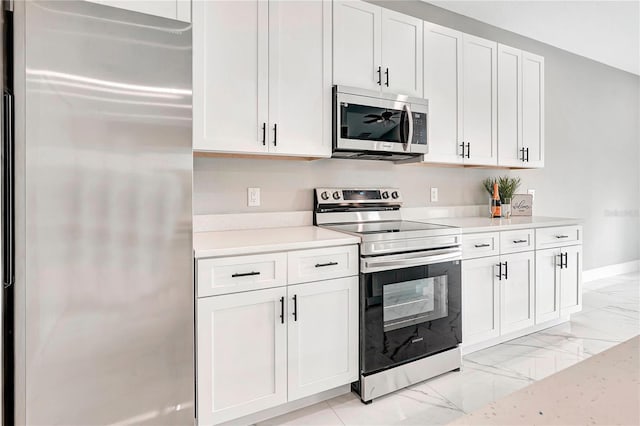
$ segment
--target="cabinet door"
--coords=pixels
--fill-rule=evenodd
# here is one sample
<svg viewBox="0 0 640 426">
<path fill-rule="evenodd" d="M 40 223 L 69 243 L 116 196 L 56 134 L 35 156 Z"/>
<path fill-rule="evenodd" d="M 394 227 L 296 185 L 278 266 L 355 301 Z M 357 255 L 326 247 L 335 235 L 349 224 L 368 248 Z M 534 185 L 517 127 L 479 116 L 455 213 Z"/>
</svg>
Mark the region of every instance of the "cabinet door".
<svg viewBox="0 0 640 426">
<path fill-rule="evenodd" d="M 497 111 L 499 165 L 507 166 L 523 167 L 524 154 L 521 150 L 522 146 L 522 56 L 521 50 L 498 44 L 498 67 L 497 90 L 498 100 Z"/>
<path fill-rule="evenodd" d="M 193 1 L 193 150 L 227 152 L 241 152 L 258 153 L 267 151 L 267 145 L 263 141 L 263 128 L 268 123 L 268 2 L 256 0 L 241 1 Z"/>
<path fill-rule="evenodd" d="M 523 63 L 523 74 L 522 79 L 523 83 L 522 94 L 522 120 L 523 124 L 522 143 L 525 149 L 528 149 L 528 161 L 523 164 L 528 167 L 544 167 L 544 161 L 544 58 L 524 51 L 522 55 Z"/>
<path fill-rule="evenodd" d="M 287 328 L 285 307 L 286 287 L 204 298 L 197 301 L 197 412 L 199 425 L 217 424 L 281 404 L 287 401 Z"/>
<path fill-rule="evenodd" d="M 461 88 L 462 68 L 462 33 L 451 29 L 430 23 L 424 21 L 424 56 L 423 63 L 424 85 L 424 96 L 429 102 L 429 152 L 424 157 L 424 162 L 462 163 L 460 143 L 462 143 L 462 92 Z"/>
<path fill-rule="evenodd" d="M 268 138 L 269 152 L 288 155 L 323 156 L 328 158 L 331 154 L 331 20 L 331 1 L 270 1 L 269 6 L 269 120 L 270 124 Z"/>
<path fill-rule="evenodd" d="M 548 249 L 535 251 L 535 263 L 536 267 L 535 282 L 535 321 L 537 325 L 544 322 L 559 318 L 560 314 L 560 249 Z"/>
<path fill-rule="evenodd" d="M 489 257 L 463 261 L 462 265 L 463 331 L 462 343 L 466 346 L 495 337 L 500 334 L 499 313 L 499 304 L 500 300 L 497 273 L 497 265 L 500 261 L 499 256 Z"/>
<path fill-rule="evenodd" d="M 190 22 L 190 0 L 86 0 L 93 3 L 97 3 L 109 6 L 147 14 L 173 19 Z"/>
<path fill-rule="evenodd" d="M 466 164 L 477 165 L 497 165 L 497 150 L 496 107 L 497 87 L 496 57 L 497 43 L 470 35 L 463 34 L 463 134 L 464 142 L 469 144 L 469 157 L 464 160 Z"/>
<path fill-rule="evenodd" d="M 358 373 L 358 276 L 338 279 L 288 286 L 289 313 L 288 356 L 289 365 L 288 376 L 288 393 L 290 401 L 356 381 Z"/>
<path fill-rule="evenodd" d="M 381 40 L 381 17 L 382 9 L 378 6 L 360 1 L 333 1 L 333 84 L 343 85 L 376 90 L 380 90 L 380 77 L 378 70 L 381 65 L 380 50 Z"/>
<path fill-rule="evenodd" d="M 562 315 L 564 315 L 580 311 L 582 308 L 582 246 L 571 246 L 562 248 L 560 252 L 565 253 L 566 265 L 560 272 L 560 301 L 561 305 L 560 310 Z"/>
<path fill-rule="evenodd" d="M 501 310 L 500 318 L 501 326 L 501 334 L 505 334 L 526 328 L 534 325 L 534 251 L 501 256 L 503 277 L 501 281 L 501 300 L 500 304 Z"/>
<path fill-rule="evenodd" d="M 423 21 L 417 18 L 386 9 L 382 9 L 382 35 L 381 50 L 383 82 L 381 87 L 383 91 L 397 94 L 403 94 L 423 98 L 423 74 L 422 70 L 423 42 Z"/>
</svg>

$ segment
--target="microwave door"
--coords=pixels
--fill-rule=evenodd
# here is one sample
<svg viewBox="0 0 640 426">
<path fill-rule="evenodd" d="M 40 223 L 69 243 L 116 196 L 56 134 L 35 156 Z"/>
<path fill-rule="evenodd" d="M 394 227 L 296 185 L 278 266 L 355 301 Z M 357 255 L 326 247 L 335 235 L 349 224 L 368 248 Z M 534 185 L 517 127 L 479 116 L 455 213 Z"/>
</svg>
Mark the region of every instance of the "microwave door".
<svg viewBox="0 0 640 426">
<path fill-rule="evenodd" d="M 403 153 L 407 152 L 408 134 L 404 127 L 404 121 L 411 121 L 404 118 L 407 114 L 407 103 L 375 99 L 351 95 L 341 95 L 337 102 L 336 120 L 337 148 L 344 150 L 393 152 Z"/>
</svg>

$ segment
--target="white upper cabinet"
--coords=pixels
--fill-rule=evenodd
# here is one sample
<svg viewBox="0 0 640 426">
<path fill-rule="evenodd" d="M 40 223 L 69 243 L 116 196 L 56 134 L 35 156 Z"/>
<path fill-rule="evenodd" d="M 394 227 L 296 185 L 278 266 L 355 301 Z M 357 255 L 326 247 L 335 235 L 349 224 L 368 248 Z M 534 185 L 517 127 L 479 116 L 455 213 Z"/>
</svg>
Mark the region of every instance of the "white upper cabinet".
<svg viewBox="0 0 640 426">
<path fill-rule="evenodd" d="M 380 91 L 382 78 L 381 51 L 381 22 L 382 8 L 368 3 L 350 0 L 352 1 L 333 1 L 333 9 L 333 84 L 350 86 Z"/>
<path fill-rule="evenodd" d="M 424 22 L 424 58 L 423 62 L 424 78 L 424 97 L 429 100 L 429 151 L 424 158 L 426 162 L 463 163 L 461 154 L 462 132 L 462 92 L 461 88 L 462 64 L 462 33 L 454 30 L 431 23 Z"/>
<path fill-rule="evenodd" d="M 331 153 L 331 5 L 330 1 L 304 2 L 247 0 L 243 1 L 194 1 L 193 44 L 193 87 L 194 123 L 193 142 L 194 150 L 201 151 L 319 157 L 329 157 Z"/>
<path fill-rule="evenodd" d="M 539 56 L 503 45 L 499 45 L 498 50 L 498 142 L 499 166 L 531 168 L 544 166 L 544 58 Z"/>
<path fill-rule="evenodd" d="M 225 152 L 267 152 L 268 90 L 268 3 L 257 0 L 247 1 L 194 1 L 193 9 L 193 149 L 198 150 Z"/>
<path fill-rule="evenodd" d="M 90 2 L 137 12 L 188 22 L 191 22 L 191 0 L 86 0 Z"/>
<path fill-rule="evenodd" d="M 269 128 L 268 143 L 270 152 L 282 155 L 330 156 L 331 152 L 331 83 L 331 3 L 327 1 L 269 1 Z"/>
<path fill-rule="evenodd" d="M 523 167 L 544 167 L 544 147 L 545 143 L 544 130 L 544 58 L 524 51 L 522 54 L 522 146 L 525 150 L 526 160 Z"/>
<path fill-rule="evenodd" d="M 381 45 L 382 71 L 383 80 L 381 86 L 384 92 L 404 94 L 422 98 L 423 94 L 422 56 L 423 52 L 423 20 L 389 10 L 382 9 L 382 41 Z"/>
<path fill-rule="evenodd" d="M 500 44 L 498 48 L 498 152 L 499 165 L 521 167 L 525 158 L 522 149 L 522 51 Z"/>
<path fill-rule="evenodd" d="M 422 20 L 389 10 L 362 1 L 334 1 L 333 28 L 333 84 L 343 85 L 408 95 L 423 98 L 422 75 Z"/>
<path fill-rule="evenodd" d="M 464 159 L 465 163 L 476 165 L 497 165 L 497 43 L 464 33 L 463 38 L 463 76 L 462 80 L 463 92 L 463 141 L 465 145 Z"/>
</svg>

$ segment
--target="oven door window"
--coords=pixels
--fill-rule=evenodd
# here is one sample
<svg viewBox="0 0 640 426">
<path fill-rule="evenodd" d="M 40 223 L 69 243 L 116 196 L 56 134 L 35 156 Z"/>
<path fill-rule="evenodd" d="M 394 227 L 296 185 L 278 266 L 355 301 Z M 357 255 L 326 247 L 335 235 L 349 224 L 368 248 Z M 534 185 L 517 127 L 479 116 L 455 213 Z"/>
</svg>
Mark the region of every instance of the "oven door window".
<svg viewBox="0 0 640 426">
<path fill-rule="evenodd" d="M 448 297 L 447 290 L 447 275 L 430 278 L 425 278 L 392 284 L 388 284 L 383 287 L 383 327 L 385 332 L 446 317 L 448 313 L 447 302 Z"/>
<path fill-rule="evenodd" d="M 370 106 L 341 102 L 340 105 L 340 115 L 341 119 L 340 128 L 340 137 L 343 139 L 349 139 L 379 141 L 403 144 L 407 142 L 408 134 L 408 128 L 407 113 L 404 108 L 398 109 Z"/>
</svg>

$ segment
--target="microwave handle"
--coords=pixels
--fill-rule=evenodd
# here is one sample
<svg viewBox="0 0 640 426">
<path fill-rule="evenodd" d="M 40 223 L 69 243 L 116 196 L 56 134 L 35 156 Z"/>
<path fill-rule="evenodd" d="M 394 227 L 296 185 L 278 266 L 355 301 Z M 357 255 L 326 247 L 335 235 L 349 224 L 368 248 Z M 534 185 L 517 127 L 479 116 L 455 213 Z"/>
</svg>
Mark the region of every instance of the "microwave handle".
<svg viewBox="0 0 640 426">
<path fill-rule="evenodd" d="M 409 104 L 405 104 L 403 108 L 405 109 L 408 122 L 409 126 L 408 127 L 408 133 L 406 138 L 404 142 L 404 150 L 406 151 L 410 151 L 410 147 L 409 147 L 412 142 L 413 138 L 413 116 L 410 105 Z"/>
</svg>

